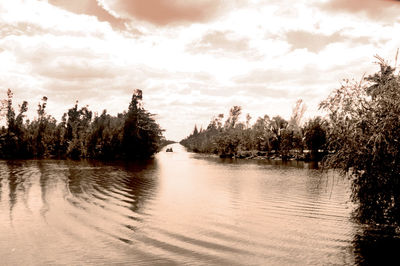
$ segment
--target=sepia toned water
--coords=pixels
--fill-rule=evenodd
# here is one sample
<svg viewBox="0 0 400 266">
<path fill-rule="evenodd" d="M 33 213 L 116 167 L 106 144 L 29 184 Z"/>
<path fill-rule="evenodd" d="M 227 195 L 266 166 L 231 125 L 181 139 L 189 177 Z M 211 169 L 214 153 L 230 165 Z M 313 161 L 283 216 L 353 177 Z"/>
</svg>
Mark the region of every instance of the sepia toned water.
<svg viewBox="0 0 400 266">
<path fill-rule="evenodd" d="M 236 265 L 288 265 L 367 264 L 382 255 L 382 251 L 388 251 L 385 245 L 399 243 L 391 235 L 371 235 L 351 219 L 352 204 L 348 203 L 349 186 L 347 181 L 332 173 L 326 174 L 302 162 L 283 163 L 248 160 L 226 160 L 187 152 L 178 144 L 173 144 L 174 153 L 159 152 L 153 160 L 131 163 L 107 163 L 52 160 L 0 161 L 0 265 Z"/>
</svg>

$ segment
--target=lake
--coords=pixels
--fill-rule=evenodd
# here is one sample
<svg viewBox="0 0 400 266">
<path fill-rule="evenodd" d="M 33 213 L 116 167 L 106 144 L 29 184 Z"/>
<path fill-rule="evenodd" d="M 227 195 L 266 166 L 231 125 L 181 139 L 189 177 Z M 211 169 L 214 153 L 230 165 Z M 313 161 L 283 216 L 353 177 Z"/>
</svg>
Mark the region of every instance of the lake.
<svg viewBox="0 0 400 266">
<path fill-rule="evenodd" d="M 279 161 L 222 159 L 212 156 L 189 153 L 179 144 L 172 144 L 173 153 L 162 151 L 150 160 L 127 163 L 105 163 L 89 161 L 51 160 L 34 160 L 0 161 L 0 251 L 1 265 L 233 265 L 284 265 L 371 264 L 396 254 L 400 245 L 396 236 L 370 230 L 353 220 L 351 214 L 353 206 L 349 201 L 350 189 L 349 181 L 332 172 L 324 172 L 314 169 L 315 165 L 294 161 L 283 163 Z"/>
</svg>

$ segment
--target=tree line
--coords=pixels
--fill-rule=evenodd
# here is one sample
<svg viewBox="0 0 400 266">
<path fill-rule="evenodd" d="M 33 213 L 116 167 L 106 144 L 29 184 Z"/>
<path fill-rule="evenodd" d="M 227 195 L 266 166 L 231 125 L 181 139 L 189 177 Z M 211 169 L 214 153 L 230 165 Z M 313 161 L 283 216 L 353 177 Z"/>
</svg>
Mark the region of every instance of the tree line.
<svg viewBox="0 0 400 266">
<path fill-rule="evenodd" d="M 293 110 L 293 113 L 289 121 L 286 120 L 280 116 L 276 116 L 271 118 L 267 115 L 258 118 L 253 125 L 250 125 L 251 120 L 251 116 L 247 113 L 245 123 L 239 120 L 243 109 L 239 106 L 235 106 L 231 108 L 228 116 L 223 122 L 224 115 L 220 114 L 212 119 L 206 129 L 202 129 L 198 130 L 197 125 L 189 136 L 181 141 L 181 144 L 193 151 L 204 153 L 212 153 L 217 154 L 221 157 L 246 157 L 260 155 L 278 156 L 284 159 L 288 159 L 292 158 L 309 160 L 314 159 L 318 159 L 319 151 L 325 148 L 327 131 L 327 121 L 320 117 L 313 118 L 309 120 L 303 125 L 301 125 L 301 120 L 305 110 L 305 106 L 302 100 L 298 100 Z M 304 154 L 304 150 L 310 151 Z"/>
<path fill-rule="evenodd" d="M 28 109 L 28 101 L 23 101 L 16 113 L 13 107 L 13 92 L 8 88 L 6 99 L 1 101 L 1 117 L 5 117 L 6 125 L 0 128 L 0 158 L 4 159 L 37 158 L 67 158 L 122 159 L 147 158 L 153 155 L 166 141 L 162 135 L 163 131 L 154 119 L 154 115 L 143 108 L 141 90 L 135 90 L 127 111 L 114 116 L 107 114 L 106 109 L 99 115 L 89 110 L 88 106 L 78 108 L 78 102 L 63 115 L 60 122 L 46 112 L 48 97 L 43 97 L 37 107 L 37 117 L 33 120 L 26 119 L 26 113 Z"/>
</svg>

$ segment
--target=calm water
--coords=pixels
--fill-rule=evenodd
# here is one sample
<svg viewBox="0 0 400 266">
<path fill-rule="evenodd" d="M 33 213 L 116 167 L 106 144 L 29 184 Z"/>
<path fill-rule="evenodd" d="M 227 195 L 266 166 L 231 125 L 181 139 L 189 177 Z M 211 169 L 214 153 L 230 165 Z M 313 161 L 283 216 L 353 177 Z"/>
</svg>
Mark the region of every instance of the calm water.
<svg viewBox="0 0 400 266">
<path fill-rule="evenodd" d="M 334 174 L 324 174 L 306 164 L 294 162 L 284 165 L 278 162 L 225 160 L 185 152 L 179 144 L 173 144 L 174 153 L 159 152 L 155 159 L 139 163 L 123 164 L 47 160 L 11 161 L 0 161 L 0 265 L 108 265 L 112 264 L 135 265 L 277 265 L 369 264 L 400 251 L 398 238 L 379 232 L 371 232 L 351 220 L 352 205 L 348 202 L 349 194 L 348 182 Z"/>
</svg>

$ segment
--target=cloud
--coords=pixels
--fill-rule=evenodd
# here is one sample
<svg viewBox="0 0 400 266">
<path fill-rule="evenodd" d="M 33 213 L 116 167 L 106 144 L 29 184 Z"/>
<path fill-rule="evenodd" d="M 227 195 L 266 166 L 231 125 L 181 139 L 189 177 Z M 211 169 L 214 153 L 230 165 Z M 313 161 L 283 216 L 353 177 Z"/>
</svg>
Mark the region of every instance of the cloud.
<svg viewBox="0 0 400 266">
<path fill-rule="evenodd" d="M 349 64 L 341 65 L 333 65 L 323 69 L 319 66 L 314 64 L 305 65 L 302 69 L 282 69 L 278 68 L 264 69 L 253 69 L 246 74 L 238 77 L 234 79 L 234 83 L 247 95 L 251 95 L 257 97 L 263 96 L 277 98 L 302 98 L 305 100 L 311 100 L 315 98 L 322 99 L 320 94 L 321 90 L 332 89 L 338 86 L 343 78 L 346 78 L 346 73 L 352 73 L 352 65 L 357 65 L 361 67 L 360 71 L 366 71 L 365 66 L 356 59 Z"/>
<path fill-rule="evenodd" d="M 144 21 L 160 26 L 164 26 L 169 24 L 184 23 L 205 22 L 211 19 L 218 14 L 224 4 L 229 6 L 228 1 L 220 0 L 139 0 L 98 0 L 105 9 L 110 13 L 121 18 Z"/>
<path fill-rule="evenodd" d="M 96 16 L 80 15 L 72 13 L 43 1 L 29 1 L 15 0 L 6 4 L 0 3 L 0 32 L 4 38 L 12 35 L 26 37 L 36 35 L 52 35 L 73 37 L 80 36 L 94 36 L 104 38 L 104 34 L 113 34 L 113 30 L 107 22 L 99 22 Z"/>
<path fill-rule="evenodd" d="M 400 11 L 400 1 L 388 0 L 350 0 L 352 1 L 344 0 L 330 0 L 326 2 L 319 5 L 324 10 L 332 12 L 343 12 L 360 14 L 364 14 L 368 17 L 375 20 L 392 21 L 398 19 L 398 15 Z"/>
<path fill-rule="evenodd" d="M 49 3 L 53 5 L 64 9 L 77 14 L 84 14 L 94 16 L 100 21 L 104 21 L 110 23 L 114 27 L 122 29 L 126 28 L 125 27 L 125 20 L 114 16 L 111 14 L 100 5 L 97 0 L 48 0 Z"/>
<path fill-rule="evenodd" d="M 286 34 L 287 43 L 291 44 L 293 49 L 301 49 L 306 48 L 309 52 L 317 53 L 321 51 L 328 45 L 334 43 L 345 42 L 349 42 L 353 44 L 367 44 L 371 42 L 370 37 L 350 37 L 345 35 L 339 31 L 333 33 L 329 35 L 318 33 L 314 33 L 306 31 L 296 30 L 298 31 L 288 31 Z"/>
<path fill-rule="evenodd" d="M 249 53 L 249 39 L 237 36 L 231 31 L 212 31 L 207 33 L 201 38 L 187 45 L 187 51 L 194 53 L 211 53 L 219 55 L 221 54 L 228 53 L 231 55 L 235 55 L 245 54 L 251 56 Z"/>
<path fill-rule="evenodd" d="M 336 42 L 342 41 L 343 37 L 337 32 L 331 35 L 317 34 L 304 31 L 290 31 L 286 33 L 287 42 L 292 45 L 293 49 L 301 49 L 305 48 L 311 52 L 317 53 L 324 49 L 325 47 L 331 43 Z"/>
</svg>

